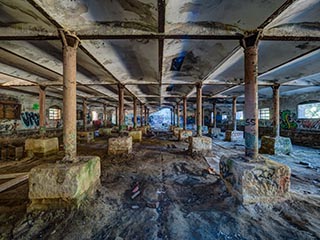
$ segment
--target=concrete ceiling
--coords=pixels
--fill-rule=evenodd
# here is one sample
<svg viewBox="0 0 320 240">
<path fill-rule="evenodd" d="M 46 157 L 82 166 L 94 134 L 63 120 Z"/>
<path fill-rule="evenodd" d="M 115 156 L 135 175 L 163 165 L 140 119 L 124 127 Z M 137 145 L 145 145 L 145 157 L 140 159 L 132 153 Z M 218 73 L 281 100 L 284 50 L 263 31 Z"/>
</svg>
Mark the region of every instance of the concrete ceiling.
<svg viewBox="0 0 320 240">
<path fill-rule="evenodd" d="M 112 106 L 118 106 L 117 83 L 125 84 L 125 103 L 127 108 L 131 107 L 133 97 L 137 97 L 140 102 L 147 105 L 153 111 L 165 106 L 174 106 L 186 96 L 190 102 L 195 101 L 195 84 L 202 81 L 204 101 L 209 103 L 213 100 L 224 103 L 233 96 L 243 97 L 244 65 L 243 50 L 240 46 L 240 39 L 254 31 L 261 31 L 261 38 L 259 42 L 259 97 L 263 99 L 272 97 L 270 85 L 277 83 L 281 84 L 281 95 L 286 96 L 313 91 L 320 91 L 320 0 L 242 0 L 240 4 L 238 0 L 116 0 L 0 0 L 0 91 L 11 90 L 38 94 L 38 85 L 47 86 L 47 96 L 62 98 L 62 47 L 58 29 L 75 31 L 81 41 L 77 58 L 77 95 L 80 101 L 83 97 L 96 106 L 98 102 Z"/>
</svg>

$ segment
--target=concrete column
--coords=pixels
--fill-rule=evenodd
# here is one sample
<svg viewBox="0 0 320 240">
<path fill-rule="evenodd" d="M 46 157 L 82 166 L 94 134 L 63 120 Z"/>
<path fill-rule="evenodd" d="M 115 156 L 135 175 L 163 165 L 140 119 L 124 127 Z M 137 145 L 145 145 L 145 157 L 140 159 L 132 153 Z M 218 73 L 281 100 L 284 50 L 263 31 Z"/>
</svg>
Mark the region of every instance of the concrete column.
<svg viewBox="0 0 320 240">
<path fill-rule="evenodd" d="M 175 127 L 176 123 L 176 119 L 175 112 L 175 108 L 174 105 L 172 109 L 173 117 L 173 124 Z"/>
<path fill-rule="evenodd" d="M 196 86 L 197 92 L 197 106 L 196 110 L 197 122 L 197 137 L 202 136 L 202 83 L 198 83 Z"/>
<path fill-rule="evenodd" d="M 137 99 L 135 96 L 133 99 L 133 128 L 135 129 L 137 126 Z"/>
<path fill-rule="evenodd" d="M 273 136 L 275 137 L 279 137 L 280 135 L 280 93 L 279 95 L 280 85 L 278 84 L 274 84 L 276 85 L 272 86 L 273 92 Z"/>
<path fill-rule="evenodd" d="M 118 91 L 119 99 L 119 130 L 121 131 L 123 128 L 125 124 L 125 123 L 124 119 L 125 120 L 124 103 L 124 85 L 120 84 L 118 84 L 118 89 L 119 93 Z"/>
<path fill-rule="evenodd" d="M 236 131 L 237 129 L 237 125 L 236 114 L 237 110 L 236 106 L 237 102 L 237 97 L 234 96 L 232 100 L 233 100 L 232 105 L 232 115 L 233 127 L 233 131 Z"/>
<path fill-rule="evenodd" d="M 185 96 L 183 99 L 183 129 L 186 130 L 187 126 L 187 99 Z"/>
<path fill-rule="evenodd" d="M 250 37 L 243 39 L 242 46 L 244 47 L 245 69 L 245 104 L 244 108 L 245 122 L 245 155 L 252 158 L 254 160 L 256 160 L 258 156 L 258 84 L 257 80 L 258 70 L 258 34 Z"/>
<path fill-rule="evenodd" d="M 103 107 L 103 126 L 106 127 L 107 126 L 107 122 L 108 120 L 107 115 L 106 104 L 104 104 Z"/>
<path fill-rule="evenodd" d="M 177 108 L 176 110 L 177 114 L 177 127 L 180 127 L 180 107 L 179 103 L 176 104 Z"/>
<path fill-rule="evenodd" d="M 65 155 L 64 161 L 77 162 L 76 153 L 77 145 L 76 112 L 76 80 L 77 50 L 79 43 L 78 37 L 65 33 L 61 34 L 63 46 L 63 141 L 64 145 Z"/>
<path fill-rule="evenodd" d="M 116 125 L 119 126 L 119 122 L 118 119 L 119 121 L 118 111 L 118 107 L 115 107 L 115 113 L 116 121 Z"/>
<path fill-rule="evenodd" d="M 145 104 L 144 109 L 144 124 L 147 125 L 147 107 Z"/>
<path fill-rule="evenodd" d="M 142 128 L 143 124 L 143 105 L 144 104 L 140 103 L 140 125 Z"/>
<path fill-rule="evenodd" d="M 83 99 L 83 128 L 85 132 L 87 129 L 87 103 L 86 99 Z"/>
<path fill-rule="evenodd" d="M 213 127 L 216 128 L 216 124 L 217 112 L 216 103 L 213 103 L 213 114 L 214 112 L 213 121 Z"/>
<path fill-rule="evenodd" d="M 46 93 L 45 91 L 46 87 L 44 86 L 40 86 L 39 89 L 39 131 L 42 136 L 45 133 L 46 129 L 45 123 L 46 117 L 46 113 L 45 115 L 46 109 L 46 103 L 45 105 L 46 97 Z"/>
</svg>

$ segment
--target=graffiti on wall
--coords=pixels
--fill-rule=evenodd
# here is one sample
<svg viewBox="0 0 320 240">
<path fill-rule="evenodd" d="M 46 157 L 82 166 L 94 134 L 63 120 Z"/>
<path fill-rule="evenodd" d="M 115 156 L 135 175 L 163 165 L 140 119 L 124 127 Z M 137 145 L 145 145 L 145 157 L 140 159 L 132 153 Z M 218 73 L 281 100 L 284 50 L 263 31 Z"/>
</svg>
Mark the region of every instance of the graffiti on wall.
<svg viewBox="0 0 320 240">
<path fill-rule="evenodd" d="M 320 130 L 320 119 L 298 119 L 295 113 L 293 113 L 289 110 L 285 110 L 281 112 L 280 117 L 280 127 L 283 129 L 289 130 L 298 129 L 317 130 Z"/>
<path fill-rule="evenodd" d="M 38 113 L 30 112 L 22 112 L 20 116 L 21 121 L 26 128 L 30 128 L 39 126 L 39 115 Z"/>
</svg>

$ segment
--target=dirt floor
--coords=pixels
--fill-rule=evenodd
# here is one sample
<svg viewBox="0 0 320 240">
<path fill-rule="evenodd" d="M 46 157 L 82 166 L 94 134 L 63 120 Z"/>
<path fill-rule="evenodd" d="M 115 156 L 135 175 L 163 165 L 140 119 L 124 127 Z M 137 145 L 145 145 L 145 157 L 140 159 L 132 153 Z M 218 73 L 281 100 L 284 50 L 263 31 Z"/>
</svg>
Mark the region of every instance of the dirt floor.
<svg viewBox="0 0 320 240">
<path fill-rule="evenodd" d="M 102 168 L 101 185 L 94 198 L 86 200 L 78 210 L 56 210 L 27 213 L 28 197 L 28 187 L 27 182 L 0 194 L 0 239 L 131 239 L 172 239 L 176 240 L 187 239 L 320 239 L 320 188 L 319 184 L 320 166 L 320 150 L 307 148 L 295 147 L 291 156 L 271 156 L 272 159 L 288 164 L 292 169 L 291 197 L 284 202 L 271 204 L 253 204 L 245 206 L 239 203 L 228 193 L 218 174 L 218 161 L 223 154 L 232 154 L 243 152 L 243 142 L 227 143 L 220 140 L 214 140 L 212 153 L 203 156 L 199 154 L 190 155 L 187 151 L 187 142 L 177 142 L 169 133 L 159 132 L 146 137 L 141 143 L 135 143 L 133 154 L 115 157 L 106 155 L 107 144 L 105 138 L 99 138 L 92 144 L 78 144 L 78 155 L 100 155 Z M 58 155 L 45 158 L 32 157 L 20 161 L 4 162 L 0 163 L 0 174 L 28 171 L 34 166 L 44 162 L 55 162 L 64 156 L 60 151 Z M 216 174 L 207 172 L 209 166 L 216 170 Z M 140 191 L 136 198 L 132 196 Z"/>
</svg>

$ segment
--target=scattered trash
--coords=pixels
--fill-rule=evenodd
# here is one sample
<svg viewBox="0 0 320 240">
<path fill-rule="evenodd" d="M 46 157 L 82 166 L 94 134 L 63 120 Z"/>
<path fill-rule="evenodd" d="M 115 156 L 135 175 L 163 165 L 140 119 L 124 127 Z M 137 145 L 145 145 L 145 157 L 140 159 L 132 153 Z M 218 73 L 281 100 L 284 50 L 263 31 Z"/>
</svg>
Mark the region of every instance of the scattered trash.
<svg viewBox="0 0 320 240">
<path fill-rule="evenodd" d="M 208 167 L 207 170 L 209 174 L 215 175 L 216 173 L 214 169 L 210 167 Z"/>
<path fill-rule="evenodd" d="M 137 197 L 141 192 L 139 191 L 135 192 L 131 197 L 131 199 L 133 199 Z"/>
</svg>

